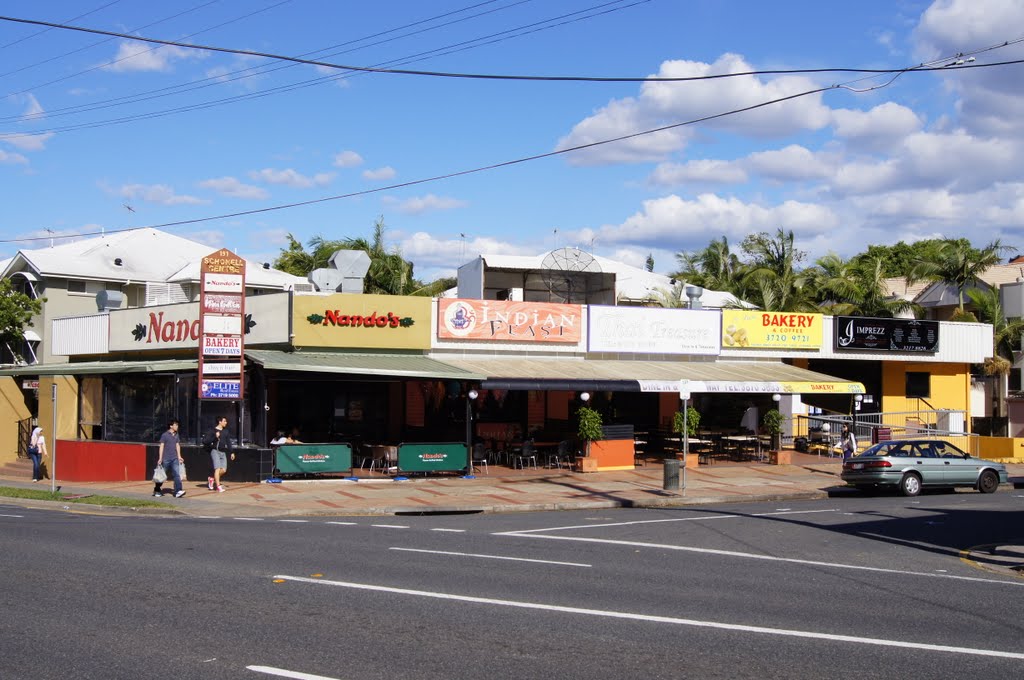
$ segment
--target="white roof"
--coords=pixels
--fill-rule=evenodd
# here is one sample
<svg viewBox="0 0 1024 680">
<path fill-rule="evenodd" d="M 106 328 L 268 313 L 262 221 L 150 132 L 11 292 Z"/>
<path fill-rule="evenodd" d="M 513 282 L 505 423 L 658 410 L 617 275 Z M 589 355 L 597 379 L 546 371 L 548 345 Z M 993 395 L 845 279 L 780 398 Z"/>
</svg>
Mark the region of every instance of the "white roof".
<svg viewBox="0 0 1024 680">
<path fill-rule="evenodd" d="M 671 294 L 673 290 L 673 278 L 666 275 L 652 272 L 600 256 L 593 255 L 602 272 L 615 274 L 616 282 L 616 298 L 626 298 L 632 300 L 655 299 L 660 291 Z M 496 269 L 524 271 L 541 269 L 545 254 L 536 256 L 504 255 L 480 255 L 488 269 Z M 700 299 L 704 307 L 720 308 L 739 303 L 731 293 L 705 289 Z"/>
<path fill-rule="evenodd" d="M 151 228 L 135 230 L 68 242 L 56 246 L 20 251 L 3 265 L 2 276 L 7 277 L 19 270 L 28 269 L 46 277 L 51 277 L 124 282 L 143 282 L 198 281 L 199 262 L 214 250 L 211 246 Z M 262 264 L 247 261 L 246 281 L 249 286 L 283 288 L 295 283 L 306 283 L 306 279 L 275 270 L 263 269 Z"/>
</svg>

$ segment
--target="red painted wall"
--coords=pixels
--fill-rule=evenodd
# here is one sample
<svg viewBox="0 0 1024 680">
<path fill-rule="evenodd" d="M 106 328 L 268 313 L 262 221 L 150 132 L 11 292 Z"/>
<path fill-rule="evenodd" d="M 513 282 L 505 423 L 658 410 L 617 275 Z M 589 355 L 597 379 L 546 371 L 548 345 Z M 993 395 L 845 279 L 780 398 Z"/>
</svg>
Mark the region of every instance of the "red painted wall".
<svg viewBox="0 0 1024 680">
<path fill-rule="evenodd" d="M 147 479 L 150 473 L 146 468 L 146 446 L 142 444 L 75 440 L 57 440 L 56 476 L 58 480 L 72 482 L 99 481 L 138 481 Z M 48 465 L 52 466 L 52 460 L 47 460 Z"/>
</svg>

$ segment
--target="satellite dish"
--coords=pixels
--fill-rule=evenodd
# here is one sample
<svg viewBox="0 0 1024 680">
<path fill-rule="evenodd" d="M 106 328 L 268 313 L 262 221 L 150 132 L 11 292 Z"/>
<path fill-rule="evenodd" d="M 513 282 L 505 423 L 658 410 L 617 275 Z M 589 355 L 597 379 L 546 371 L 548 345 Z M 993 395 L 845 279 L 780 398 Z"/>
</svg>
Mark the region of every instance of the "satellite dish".
<svg viewBox="0 0 1024 680">
<path fill-rule="evenodd" d="M 541 275 L 545 286 L 549 293 L 549 301 L 554 302 L 576 304 L 586 304 L 592 283 L 592 274 L 598 274 L 602 271 L 600 265 L 592 255 L 577 248 L 566 247 L 552 251 L 545 256 L 541 264 Z"/>
</svg>

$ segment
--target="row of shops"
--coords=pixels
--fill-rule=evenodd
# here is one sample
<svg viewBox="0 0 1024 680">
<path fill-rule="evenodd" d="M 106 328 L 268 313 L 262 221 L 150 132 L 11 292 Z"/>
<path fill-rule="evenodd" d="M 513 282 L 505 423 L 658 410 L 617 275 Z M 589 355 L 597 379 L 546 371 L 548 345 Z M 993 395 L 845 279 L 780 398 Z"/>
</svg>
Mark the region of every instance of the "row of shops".
<svg viewBox="0 0 1024 680">
<path fill-rule="evenodd" d="M 992 348 L 990 325 L 910 320 L 873 320 L 727 309 L 674 309 L 461 299 L 283 292 L 245 297 L 243 341 L 237 349 L 245 391 L 209 399 L 218 377 L 200 365 L 202 315 L 199 302 L 126 309 L 52 320 L 52 351 L 68 361 L 0 370 L 0 398 L 11 406 L 0 425 L 0 435 L 15 449 L 21 420 L 35 417 L 47 433 L 55 433 L 59 448 L 80 457 L 79 474 L 144 479 L 148 474 L 144 446 L 158 440 L 169 419 L 178 419 L 183 443 L 192 447 L 219 416 L 227 416 L 240 450 L 266 451 L 277 430 L 297 431 L 303 441 L 364 446 L 533 439 L 558 442 L 574 436 L 576 410 L 584 404 L 600 412 L 606 425 L 627 425 L 639 431 L 668 430 L 684 398 L 700 412 L 702 427 L 757 432 L 760 420 L 749 415 L 778 408 L 795 424 L 797 416 L 821 412 L 850 413 L 856 402 L 867 412 L 949 409 L 969 413 L 974 398 L 969 364 L 982 362 Z M 125 446 L 142 446 L 124 458 Z"/>
</svg>

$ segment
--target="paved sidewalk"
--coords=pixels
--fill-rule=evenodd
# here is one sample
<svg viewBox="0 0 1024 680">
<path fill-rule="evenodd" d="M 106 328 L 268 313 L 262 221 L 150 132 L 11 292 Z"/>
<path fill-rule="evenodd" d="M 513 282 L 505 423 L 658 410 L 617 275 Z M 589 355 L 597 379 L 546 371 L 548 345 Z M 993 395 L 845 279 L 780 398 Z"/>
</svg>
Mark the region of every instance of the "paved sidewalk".
<svg viewBox="0 0 1024 680">
<path fill-rule="evenodd" d="M 166 511 L 194 516 L 266 517 L 373 515 L 457 512 L 511 512 L 626 507 L 666 507 L 724 502 L 824 498 L 831 492 L 848 492 L 839 477 L 840 461 L 795 454 L 793 465 L 744 464 L 704 466 L 686 471 L 686 489 L 676 493 L 663 491 L 663 467 L 656 463 L 624 472 L 575 473 L 557 470 L 513 470 L 491 467 L 489 475 L 479 474 L 474 480 L 457 477 L 412 478 L 404 481 L 380 478 L 283 481 L 279 484 L 259 483 L 230 484 L 224 493 L 210 492 L 204 482 L 185 482 L 186 496 L 180 499 L 165 495 Z M 59 484 L 64 494 L 100 494 L 154 501 L 151 481 Z M 22 478 L 0 477 L 0 485 L 47 489 L 49 484 L 33 484 Z M 1009 465 L 1011 478 L 1024 478 L 1024 465 Z M 67 507 L 77 511 L 96 511 L 96 506 L 73 504 Z M 29 504 L 19 499 L 0 499 L 0 503 Z"/>
</svg>

